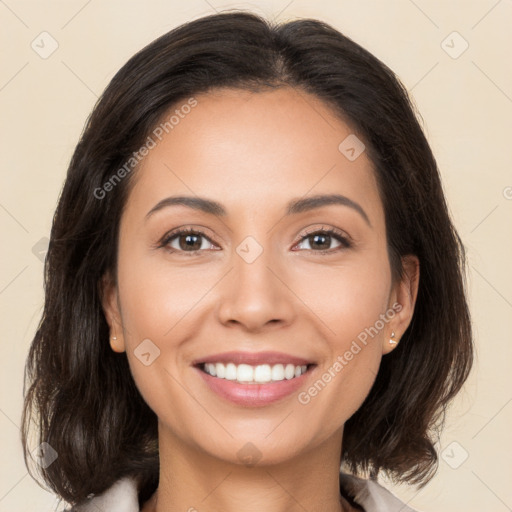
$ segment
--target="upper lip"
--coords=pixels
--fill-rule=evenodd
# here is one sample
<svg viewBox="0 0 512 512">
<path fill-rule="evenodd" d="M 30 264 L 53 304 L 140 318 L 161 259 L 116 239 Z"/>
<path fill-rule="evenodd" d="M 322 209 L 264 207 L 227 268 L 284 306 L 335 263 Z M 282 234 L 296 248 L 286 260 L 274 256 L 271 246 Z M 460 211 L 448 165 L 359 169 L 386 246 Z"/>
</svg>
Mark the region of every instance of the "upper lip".
<svg viewBox="0 0 512 512">
<path fill-rule="evenodd" d="M 234 363 L 235 365 L 242 364 L 254 365 L 265 364 L 273 365 L 274 364 L 292 364 L 299 366 L 313 364 L 312 361 L 299 357 L 279 352 L 272 351 L 258 352 L 248 352 L 232 351 L 230 352 L 225 352 L 208 356 L 195 360 L 192 364 L 195 366 L 205 363 Z"/>
</svg>

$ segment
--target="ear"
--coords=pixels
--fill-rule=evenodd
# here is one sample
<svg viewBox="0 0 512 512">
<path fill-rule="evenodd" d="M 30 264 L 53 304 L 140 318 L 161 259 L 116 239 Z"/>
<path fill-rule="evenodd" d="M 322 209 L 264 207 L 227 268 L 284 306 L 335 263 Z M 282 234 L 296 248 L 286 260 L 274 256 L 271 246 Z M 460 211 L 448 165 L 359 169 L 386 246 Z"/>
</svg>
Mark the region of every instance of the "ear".
<svg viewBox="0 0 512 512">
<path fill-rule="evenodd" d="M 101 279 L 99 284 L 101 301 L 102 307 L 105 317 L 110 329 L 110 334 L 109 336 L 111 349 L 115 352 L 121 353 L 125 351 L 125 347 L 123 333 L 118 296 L 117 287 L 110 273 L 106 273 Z"/>
<path fill-rule="evenodd" d="M 394 285 L 390 295 L 390 299 L 389 308 L 392 308 L 396 314 L 387 324 L 387 329 L 383 343 L 383 355 L 391 352 L 397 345 L 389 342 L 393 332 L 394 336 L 392 339 L 398 342 L 408 327 L 412 319 L 418 291 L 420 271 L 419 258 L 415 255 L 407 255 L 402 257 L 403 275 L 402 279 Z"/>
</svg>

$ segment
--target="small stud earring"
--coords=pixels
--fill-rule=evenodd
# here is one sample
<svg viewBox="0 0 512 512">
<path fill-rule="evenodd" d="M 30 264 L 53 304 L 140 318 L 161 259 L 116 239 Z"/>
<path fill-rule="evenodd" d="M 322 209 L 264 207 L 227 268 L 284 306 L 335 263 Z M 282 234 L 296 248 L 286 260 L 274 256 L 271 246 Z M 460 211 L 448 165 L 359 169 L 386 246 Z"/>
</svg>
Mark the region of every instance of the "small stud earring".
<svg viewBox="0 0 512 512">
<path fill-rule="evenodd" d="M 117 353 L 119 353 L 124 352 L 124 348 L 119 345 L 122 345 L 123 337 L 121 337 L 118 342 L 118 336 L 114 336 L 110 337 L 110 346 L 113 351 Z"/>
<path fill-rule="evenodd" d="M 389 341 L 390 344 L 393 345 L 397 345 L 398 343 L 399 342 L 393 339 L 395 337 L 395 333 L 393 331 L 391 334 L 391 339 Z"/>
</svg>

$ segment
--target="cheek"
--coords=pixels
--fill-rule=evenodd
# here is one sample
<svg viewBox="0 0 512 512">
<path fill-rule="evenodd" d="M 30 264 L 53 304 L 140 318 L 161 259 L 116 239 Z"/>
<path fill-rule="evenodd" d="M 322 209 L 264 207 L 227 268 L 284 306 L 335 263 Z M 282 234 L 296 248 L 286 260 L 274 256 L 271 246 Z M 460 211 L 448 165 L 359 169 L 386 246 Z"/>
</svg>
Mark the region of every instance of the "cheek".
<svg viewBox="0 0 512 512">
<path fill-rule="evenodd" d="M 182 320 L 190 314 L 215 283 L 216 279 L 212 272 L 200 267 L 174 266 L 160 255 L 153 254 L 149 257 L 143 254 L 140 258 L 133 254 L 128 258 L 120 258 L 118 275 L 120 284 L 121 306 L 123 321 L 127 331 L 128 339 L 132 343 L 145 338 L 152 338 L 165 341 L 166 345 L 171 344 L 181 326 Z"/>
<path fill-rule="evenodd" d="M 391 281 L 391 274 L 386 258 L 371 257 L 364 261 L 360 259 L 336 268 L 319 268 L 318 271 L 308 270 L 308 279 L 299 289 L 298 293 L 314 314 L 310 314 L 321 333 L 325 344 L 325 351 L 328 355 L 318 370 L 317 380 L 299 396 L 299 402 L 309 409 L 311 417 L 315 417 L 319 427 L 323 424 L 330 432 L 339 427 L 340 422 L 346 421 L 360 406 L 369 392 L 378 372 L 382 356 L 382 345 L 386 332 L 387 321 L 395 315 L 386 315 Z"/>
<path fill-rule="evenodd" d="M 194 339 L 204 321 L 204 310 L 208 293 L 218 281 L 217 273 L 207 266 L 174 265 L 159 253 L 137 250 L 133 244 L 134 250 L 120 250 L 118 265 L 118 279 L 121 311 L 127 356 L 133 378 L 146 403 L 159 415 L 167 412 L 167 404 L 172 403 L 174 409 L 189 410 L 190 403 L 180 384 L 188 369 L 187 350 L 188 342 Z M 177 428 L 187 429 L 179 416 L 171 420 Z M 124 246 L 130 247 L 128 240 Z"/>
<path fill-rule="evenodd" d="M 294 270 L 294 290 L 301 299 L 317 317 L 316 325 L 323 325 L 322 330 L 334 349 L 343 350 L 346 344 L 377 322 L 381 314 L 385 313 L 388 302 L 391 285 L 391 274 L 387 258 L 379 256 L 380 252 L 374 252 L 350 257 L 342 264 L 334 266 L 322 265 L 303 265 Z"/>
</svg>

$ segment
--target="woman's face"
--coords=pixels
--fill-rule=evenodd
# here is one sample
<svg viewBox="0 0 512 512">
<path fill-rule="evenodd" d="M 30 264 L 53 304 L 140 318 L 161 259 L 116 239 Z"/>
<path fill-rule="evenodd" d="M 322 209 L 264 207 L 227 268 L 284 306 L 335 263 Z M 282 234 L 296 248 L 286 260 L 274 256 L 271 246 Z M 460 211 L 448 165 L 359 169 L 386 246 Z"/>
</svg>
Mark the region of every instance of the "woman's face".
<svg viewBox="0 0 512 512">
<path fill-rule="evenodd" d="M 159 418 L 160 436 L 197 448 L 201 453 L 235 463 L 258 459 L 261 463 L 285 461 L 331 440 L 339 450 L 344 423 L 359 407 L 373 385 L 383 354 L 393 349 L 388 340 L 393 330 L 398 340 L 410 321 L 416 293 L 417 277 L 393 285 L 387 250 L 384 212 L 369 158 L 351 129 L 314 96 L 288 88 L 258 93 L 224 90 L 197 96 L 194 108 L 176 108 L 181 114 L 167 130 L 154 131 L 151 147 L 136 175 L 120 224 L 117 287 L 107 286 L 104 305 L 116 352 L 126 350 L 132 374 L 142 395 Z M 215 372 L 223 372 L 216 363 L 222 363 L 229 379 L 206 375 L 199 363 L 210 360 Z M 307 366 L 306 373 L 297 378 L 286 379 L 286 365 Z M 190 205 L 170 200 L 176 197 L 189 197 Z M 219 204 L 207 211 L 203 200 Z M 179 228 L 193 233 L 173 236 Z M 252 377 L 261 383 L 238 382 Z"/>
</svg>

